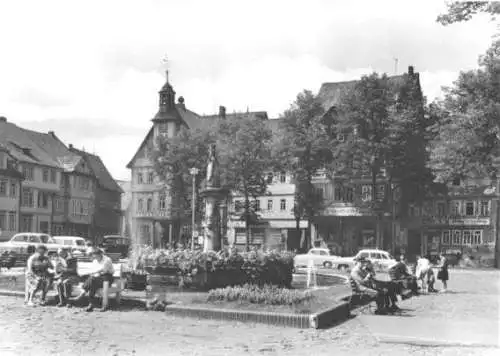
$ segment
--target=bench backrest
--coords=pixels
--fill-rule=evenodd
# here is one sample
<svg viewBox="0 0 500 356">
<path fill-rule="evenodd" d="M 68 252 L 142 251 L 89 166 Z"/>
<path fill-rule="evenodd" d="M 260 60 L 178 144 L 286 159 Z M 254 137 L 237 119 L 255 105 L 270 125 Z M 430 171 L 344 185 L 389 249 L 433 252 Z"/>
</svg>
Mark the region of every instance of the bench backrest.
<svg viewBox="0 0 500 356">
<path fill-rule="evenodd" d="M 92 262 L 83 262 L 79 261 L 78 264 L 78 271 L 79 275 L 88 274 L 87 271 L 91 271 L 93 267 L 92 266 Z M 123 276 L 123 267 L 121 263 L 113 263 L 114 271 L 113 277 L 117 278 L 122 278 Z"/>
</svg>

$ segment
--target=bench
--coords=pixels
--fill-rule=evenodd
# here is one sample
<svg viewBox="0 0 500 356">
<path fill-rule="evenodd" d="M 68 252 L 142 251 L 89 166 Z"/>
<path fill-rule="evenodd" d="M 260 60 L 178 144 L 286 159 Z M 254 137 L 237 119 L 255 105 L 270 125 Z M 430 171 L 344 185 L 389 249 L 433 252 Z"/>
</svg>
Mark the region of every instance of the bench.
<svg viewBox="0 0 500 356">
<path fill-rule="evenodd" d="M 12 254 L 8 252 L 5 252 L 0 255 L 0 268 L 5 268 L 8 270 L 9 270 L 17 265 L 16 264 L 17 259 L 16 255 Z"/>
<path fill-rule="evenodd" d="M 106 281 L 103 284 L 103 288 L 99 289 L 96 294 L 102 296 L 102 308 L 107 309 L 109 305 L 109 297 L 114 294 L 116 302 L 119 306 L 121 299 L 121 293 L 125 288 L 126 280 L 123 274 L 123 268 L 122 264 L 118 263 L 113 265 L 115 271 L 113 277 L 114 275 L 114 280 L 112 284 Z M 92 263 L 84 262 L 79 262 L 78 267 L 78 271 L 79 275 L 83 275 L 90 274 L 86 271 L 91 271 Z M 77 285 L 73 285 L 72 294 L 76 292 L 80 293 L 82 292 L 83 282 L 82 282 Z M 50 288 L 47 297 L 57 297 L 57 292 L 56 288 Z M 28 298 L 28 285 L 26 281 L 25 286 L 25 302 Z"/>
<path fill-rule="evenodd" d="M 368 307 L 371 312 L 372 308 L 372 302 L 376 300 L 375 296 L 373 296 L 369 294 L 362 291 L 356 281 L 351 277 L 349 277 L 347 282 L 349 285 L 351 289 L 351 295 L 349 299 L 349 309 L 352 310 L 354 305 L 355 300 L 357 299 L 359 303 L 362 303 L 366 299 L 368 303 Z"/>
</svg>

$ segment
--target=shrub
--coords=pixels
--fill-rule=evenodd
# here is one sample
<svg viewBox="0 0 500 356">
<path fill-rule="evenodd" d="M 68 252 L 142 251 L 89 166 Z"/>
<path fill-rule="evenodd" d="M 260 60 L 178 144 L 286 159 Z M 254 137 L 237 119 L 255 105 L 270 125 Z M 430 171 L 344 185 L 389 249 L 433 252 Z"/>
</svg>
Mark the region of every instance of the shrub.
<svg viewBox="0 0 500 356">
<path fill-rule="evenodd" d="M 250 284 L 246 284 L 242 286 L 229 287 L 210 290 L 207 297 L 207 301 L 212 302 L 222 301 L 231 302 L 237 301 L 242 302 L 247 302 L 255 304 L 284 305 L 293 305 L 301 303 L 312 298 L 312 294 L 308 291 L 301 291 L 292 289 L 282 288 L 270 285 L 259 286 Z"/>
</svg>

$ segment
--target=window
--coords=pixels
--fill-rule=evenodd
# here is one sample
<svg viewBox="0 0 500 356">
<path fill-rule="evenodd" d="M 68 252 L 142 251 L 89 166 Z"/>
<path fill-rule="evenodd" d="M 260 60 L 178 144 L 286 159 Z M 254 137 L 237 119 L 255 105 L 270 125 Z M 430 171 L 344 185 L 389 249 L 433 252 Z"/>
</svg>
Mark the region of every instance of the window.
<svg viewBox="0 0 500 356">
<path fill-rule="evenodd" d="M 268 211 L 272 211 L 273 209 L 273 200 L 271 199 L 270 198 L 267 202 L 267 209 Z"/>
<path fill-rule="evenodd" d="M 324 256 L 328 256 L 329 255 L 326 251 L 320 250 L 320 255 Z"/>
<path fill-rule="evenodd" d="M 140 228 L 140 232 L 141 238 L 146 244 L 150 243 L 150 226 L 148 225 L 141 225 Z"/>
<path fill-rule="evenodd" d="M 345 189 L 345 193 L 344 198 L 346 202 L 353 202 L 354 200 L 354 191 L 352 187 L 348 187 Z"/>
<path fill-rule="evenodd" d="M 280 183 L 286 183 L 286 172 L 281 172 L 280 175 Z"/>
<path fill-rule="evenodd" d="M 153 202 L 151 198 L 147 199 L 147 212 L 151 212 L 152 210 L 152 206 Z"/>
<path fill-rule="evenodd" d="M 454 178 L 452 184 L 455 186 L 460 186 L 461 181 L 459 177 L 455 177 L 457 178 Z"/>
<path fill-rule="evenodd" d="M 381 254 L 379 253 L 371 253 L 370 256 L 371 254 L 370 258 L 375 259 L 382 259 L 381 256 Z"/>
<path fill-rule="evenodd" d="M 22 216 L 21 221 L 21 230 L 24 231 L 28 232 L 32 231 L 33 216 L 28 216 L 24 215 L 26 216 Z"/>
<path fill-rule="evenodd" d="M 273 183 L 273 179 L 274 177 L 273 173 L 268 173 L 267 175 L 266 182 L 267 184 L 271 184 Z"/>
<path fill-rule="evenodd" d="M 260 211 L 261 207 L 260 206 L 260 200 L 258 199 L 254 201 L 256 202 L 254 204 L 255 208 L 255 211 Z"/>
<path fill-rule="evenodd" d="M 378 185 L 377 188 L 376 196 L 378 201 L 383 201 L 385 196 L 385 185 Z"/>
<path fill-rule="evenodd" d="M 80 180 L 80 190 L 85 191 L 89 191 L 90 189 L 90 179 L 87 177 L 80 177 L 79 182 Z"/>
<path fill-rule="evenodd" d="M 242 202 L 241 200 L 235 200 L 234 203 L 234 209 L 235 211 L 239 211 L 243 209 Z"/>
<path fill-rule="evenodd" d="M 442 244 L 447 245 L 451 244 L 450 243 L 450 231 L 443 231 L 442 234 Z"/>
<path fill-rule="evenodd" d="M 137 183 L 139 184 L 143 184 L 143 177 L 142 173 L 138 172 L 140 173 L 137 173 Z"/>
<path fill-rule="evenodd" d="M 46 221 L 42 221 L 39 223 L 40 229 L 40 231 L 44 233 L 49 233 L 49 223 Z M 42 235 L 41 237 L 43 242 L 43 240 L 44 236 Z"/>
<path fill-rule="evenodd" d="M 63 209 L 62 199 L 60 198 L 56 198 L 55 203 L 55 209 L 58 211 L 62 211 Z"/>
<path fill-rule="evenodd" d="M 14 237 L 13 241 L 20 242 L 28 242 L 28 236 L 26 235 L 17 235 L 19 236 Z"/>
<path fill-rule="evenodd" d="M 482 244 L 482 231 L 480 230 L 475 230 L 477 231 L 473 231 L 472 238 L 472 244 L 474 245 L 478 245 Z"/>
<path fill-rule="evenodd" d="M 149 172 L 147 178 L 147 184 L 153 184 L 154 178 L 154 174 L 153 172 Z"/>
<path fill-rule="evenodd" d="M 280 209 L 281 211 L 285 211 L 286 209 L 286 201 L 285 199 L 281 199 L 280 202 Z"/>
<path fill-rule="evenodd" d="M 28 188 L 23 188 L 22 197 L 22 206 L 27 207 L 33 207 L 34 205 L 34 200 L 33 193 L 32 189 Z"/>
<path fill-rule="evenodd" d="M 7 212 L 1 211 L 0 212 L 0 230 L 8 230 L 7 226 L 6 213 Z"/>
<path fill-rule="evenodd" d="M 372 200 L 372 186 L 368 185 L 363 185 L 362 188 L 362 201 L 367 202 Z"/>
<path fill-rule="evenodd" d="M 462 244 L 465 245 L 471 245 L 472 241 L 472 232 L 469 230 L 464 230 L 463 233 L 463 237 Z"/>
<path fill-rule="evenodd" d="M 168 124 L 166 123 L 160 123 L 159 126 L 159 134 L 165 136 L 169 135 L 168 134 Z"/>
<path fill-rule="evenodd" d="M 459 216 L 460 214 L 460 201 L 452 201 L 451 206 L 452 207 L 451 212 L 453 216 Z"/>
<path fill-rule="evenodd" d="M 12 231 L 16 231 L 17 229 L 16 218 L 16 214 L 15 212 L 11 212 L 10 214 L 9 212 L 9 230 Z"/>
<path fill-rule="evenodd" d="M 437 205 L 437 215 L 441 217 L 444 216 L 445 216 L 445 203 L 441 202 L 438 202 Z"/>
<path fill-rule="evenodd" d="M 369 258 L 369 253 L 367 252 L 363 252 L 361 253 L 360 253 L 358 257 L 367 258 Z"/>
<path fill-rule="evenodd" d="M 23 165 L 22 170 L 23 175 L 25 179 L 25 180 L 29 181 L 33 181 L 34 180 L 34 176 L 33 167 Z"/>
<path fill-rule="evenodd" d="M 47 183 L 49 180 L 49 169 L 45 168 L 44 168 L 42 172 L 42 178 L 43 182 Z"/>
<path fill-rule="evenodd" d="M 8 181 L 4 179 L 0 179 L 0 196 L 7 196 L 7 191 Z"/>
<path fill-rule="evenodd" d="M 480 215 L 483 216 L 490 216 L 490 206 L 489 201 L 481 201 L 480 206 Z"/>
<path fill-rule="evenodd" d="M 452 243 L 454 245 L 460 245 L 461 243 L 461 231 L 459 230 L 453 230 Z"/>
<path fill-rule="evenodd" d="M 57 173 L 56 170 L 52 169 L 50 171 L 50 182 L 54 184 L 56 184 L 57 179 L 55 178 L 57 177 L 56 174 Z"/>
<path fill-rule="evenodd" d="M 319 187 L 315 187 L 314 189 L 316 198 L 317 200 L 322 201 L 324 197 L 324 192 L 323 188 Z"/>
<path fill-rule="evenodd" d="M 312 249 L 311 254 L 316 255 L 320 255 L 320 251 L 318 250 L 313 250 Z"/>
<path fill-rule="evenodd" d="M 165 210 L 166 208 L 166 195 L 161 195 L 159 199 L 159 209 L 161 210 Z"/>
<path fill-rule="evenodd" d="M 10 197 L 17 197 L 17 183 L 15 182 L 11 182 L 10 187 Z"/>
<path fill-rule="evenodd" d="M 474 214 L 474 202 L 470 201 L 467 201 L 466 203 L 465 210 L 466 210 L 465 212 L 467 216 L 473 216 Z"/>
<path fill-rule="evenodd" d="M 38 192 L 38 205 L 37 203 L 38 208 L 44 208 L 44 209 L 48 208 L 48 194 L 45 192 Z"/>
<path fill-rule="evenodd" d="M 142 212 L 143 210 L 143 201 L 142 199 L 138 199 L 138 204 L 137 208 L 138 212 Z"/>
<path fill-rule="evenodd" d="M 335 186 L 334 191 L 334 200 L 337 201 L 341 201 L 342 199 L 342 190 L 340 186 Z"/>
<path fill-rule="evenodd" d="M 3 169 L 4 167 L 5 154 L 2 152 L 0 152 L 0 169 Z"/>
</svg>

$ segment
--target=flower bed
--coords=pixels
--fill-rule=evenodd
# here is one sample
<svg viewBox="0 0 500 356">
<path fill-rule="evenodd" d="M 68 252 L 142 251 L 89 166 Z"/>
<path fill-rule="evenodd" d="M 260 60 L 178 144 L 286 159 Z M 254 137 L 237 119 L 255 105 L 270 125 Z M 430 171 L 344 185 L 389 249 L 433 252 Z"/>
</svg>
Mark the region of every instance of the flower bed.
<svg viewBox="0 0 500 356">
<path fill-rule="evenodd" d="M 240 253 L 234 250 L 230 251 L 210 252 L 206 253 L 199 251 L 184 250 L 180 251 L 152 249 L 145 247 L 136 247 L 131 256 L 131 270 L 146 270 L 152 274 L 177 276 L 178 283 L 182 286 L 192 286 L 205 289 L 222 288 L 228 286 L 250 284 L 261 285 L 275 285 L 283 287 L 290 287 L 292 281 L 293 261 L 293 255 L 287 252 L 256 252 Z"/>
<path fill-rule="evenodd" d="M 233 301 L 246 302 L 257 304 L 282 305 L 293 305 L 301 303 L 312 298 L 312 293 L 308 291 L 283 288 L 269 285 L 261 286 L 246 284 L 242 286 L 227 287 L 223 288 L 213 289 L 208 292 L 207 301 L 212 302 L 218 302 L 222 301 L 233 302 Z"/>
</svg>

